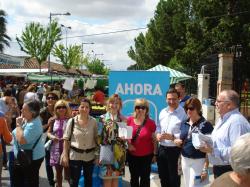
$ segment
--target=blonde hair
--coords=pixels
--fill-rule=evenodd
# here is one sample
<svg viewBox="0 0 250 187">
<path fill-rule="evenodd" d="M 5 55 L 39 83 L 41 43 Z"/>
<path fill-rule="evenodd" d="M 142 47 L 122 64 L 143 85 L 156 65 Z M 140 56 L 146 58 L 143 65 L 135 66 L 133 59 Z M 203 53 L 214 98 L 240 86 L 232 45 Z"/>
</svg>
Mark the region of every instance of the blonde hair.
<svg viewBox="0 0 250 187">
<path fill-rule="evenodd" d="M 146 108 L 146 112 L 145 117 L 148 117 L 149 115 L 149 104 L 147 100 L 143 98 L 139 98 L 135 100 L 134 105 L 134 111 L 133 115 L 136 119 L 137 115 L 135 107 L 136 109 L 136 106 L 145 106 Z"/>
<path fill-rule="evenodd" d="M 114 94 L 108 98 L 106 105 L 107 111 L 110 112 L 109 108 L 109 104 L 117 100 L 119 104 L 119 108 L 118 113 L 120 113 L 120 111 L 122 108 L 122 101 L 119 95 L 118 94 Z"/>
<path fill-rule="evenodd" d="M 57 107 L 60 106 L 66 106 L 66 117 L 69 118 L 71 117 L 71 110 L 67 101 L 63 100 L 58 100 L 55 105 L 54 108 L 54 113 L 58 119 L 59 115 L 57 111 Z"/>
</svg>

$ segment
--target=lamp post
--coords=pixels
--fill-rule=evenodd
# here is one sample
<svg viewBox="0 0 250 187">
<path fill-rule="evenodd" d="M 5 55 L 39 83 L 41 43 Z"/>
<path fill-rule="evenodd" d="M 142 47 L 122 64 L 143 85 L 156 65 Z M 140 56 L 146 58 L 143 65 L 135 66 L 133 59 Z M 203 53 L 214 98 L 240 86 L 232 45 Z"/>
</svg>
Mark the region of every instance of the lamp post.
<svg viewBox="0 0 250 187">
<path fill-rule="evenodd" d="M 61 27 L 65 28 L 66 36 L 66 45 L 65 46 L 67 51 L 67 34 L 69 29 L 71 29 L 71 27 L 69 25 L 68 27 L 62 24 L 61 23 Z"/>
<path fill-rule="evenodd" d="M 67 42 L 67 38 L 68 30 L 72 28 L 69 26 L 68 27 L 62 24 L 61 23 L 61 27 L 65 28 L 66 35 L 66 39 L 64 40 L 66 40 L 65 45 L 66 59 L 65 57 L 66 61 L 66 65 L 67 64 L 68 56 L 68 51 Z"/>
<path fill-rule="evenodd" d="M 51 42 L 51 25 L 52 17 L 55 16 L 59 16 L 63 15 L 67 16 L 72 15 L 68 12 L 64 13 L 51 13 L 50 11 L 49 20 L 49 39 Z M 51 77 L 51 82 L 52 84 L 52 79 L 51 66 L 50 57 L 50 53 L 49 51 L 48 60 L 48 70 L 49 74 Z"/>
</svg>

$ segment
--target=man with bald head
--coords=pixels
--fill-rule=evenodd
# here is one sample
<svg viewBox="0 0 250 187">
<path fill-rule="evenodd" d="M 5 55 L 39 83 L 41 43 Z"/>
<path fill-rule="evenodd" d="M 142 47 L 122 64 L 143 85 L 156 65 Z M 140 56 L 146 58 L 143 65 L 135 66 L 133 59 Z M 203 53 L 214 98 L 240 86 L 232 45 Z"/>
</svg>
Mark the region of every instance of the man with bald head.
<svg viewBox="0 0 250 187">
<path fill-rule="evenodd" d="M 213 166 L 214 177 L 216 178 L 224 173 L 232 170 L 230 163 L 230 154 L 231 148 L 235 141 L 242 135 L 250 132 L 250 125 L 246 118 L 239 112 L 239 104 L 240 106 L 239 95 L 233 90 L 223 90 L 218 96 L 215 103 L 218 112 L 220 116 L 218 120 L 212 133 L 212 137 L 213 145 L 211 146 L 207 145 L 199 150 L 208 153 L 209 161 Z"/>
</svg>

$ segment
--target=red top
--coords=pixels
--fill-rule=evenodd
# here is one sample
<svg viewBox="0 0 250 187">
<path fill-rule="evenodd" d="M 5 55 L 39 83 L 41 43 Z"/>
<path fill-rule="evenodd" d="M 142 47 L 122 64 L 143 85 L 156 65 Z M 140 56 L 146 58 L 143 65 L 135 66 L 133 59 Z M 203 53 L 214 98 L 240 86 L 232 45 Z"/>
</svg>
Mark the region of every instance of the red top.
<svg viewBox="0 0 250 187">
<path fill-rule="evenodd" d="M 137 149 L 134 151 L 130 151 L 130 155 L 131 154 L 135 156 L 145 156 L 153 153 L 154 149 L 153 140 L 152 136 L 155 132 L 156 128 L 155 122 L 152 119 L 148 118 L 145 124 L 142 128 L 137 138 L 134 142 L 129 142 Z M 133 132 L 132 136 L 134 137 L 139 126 L 134 123 L 134 117 L 129 117 L 127 120 L 127 125 L 133 127 Z"/>
</svg>

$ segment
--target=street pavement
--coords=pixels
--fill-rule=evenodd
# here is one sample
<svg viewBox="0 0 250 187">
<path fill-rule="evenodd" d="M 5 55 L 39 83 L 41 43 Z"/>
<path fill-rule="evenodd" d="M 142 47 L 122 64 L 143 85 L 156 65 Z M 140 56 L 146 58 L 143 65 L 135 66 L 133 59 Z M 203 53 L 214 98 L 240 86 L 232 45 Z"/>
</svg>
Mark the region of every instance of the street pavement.
<svg viewBox="0 0 250 187">
<path fill-rule="evenodd" d="M 40 170 L 40 187 L 49 187 L 49 182 L 48 184 L 46 173 L 45 166 L 45 162 L 43 162 L 41 167 Z M 8 187 L 10 186 L 9 175 L 9 171 L 3 169 L 2 174 L 2 187 Z M 158 174 L 156 173 L 151 173 L 150 180 L 151 178 L 151 187 L 160 187 L 160 183 Z M 130 179 L 130 174 L 128 168 L 126 166 L 125 175 L 122 180 L 123 187 L 130 187 L 129 181 Z M 65 181 L 63 181 L 63 187 L 69 187 L 68 183 Z M 183 177 L 181 177 L 181 187 L 184 187 L 183 182 Z M 8 151 L 12 148 L 9 146 L 7 146 L 7 151 Z M 210 175 L 210 181 L 212 181 L 212 175 Z M 207 186 L 209 186 L 208 184 Z"/>
</svg>

